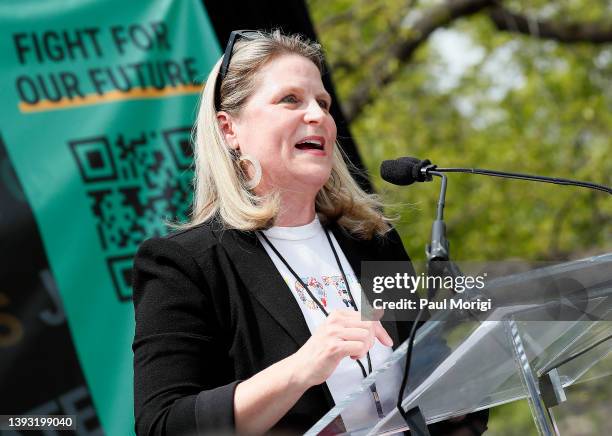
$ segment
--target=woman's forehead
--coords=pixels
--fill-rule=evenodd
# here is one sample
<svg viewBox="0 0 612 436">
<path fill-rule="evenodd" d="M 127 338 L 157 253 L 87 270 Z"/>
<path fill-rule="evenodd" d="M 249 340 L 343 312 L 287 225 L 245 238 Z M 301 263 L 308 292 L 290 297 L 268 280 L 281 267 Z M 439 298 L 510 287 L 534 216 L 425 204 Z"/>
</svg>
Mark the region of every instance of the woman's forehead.
<svg viewBox="0 0 612 436">
<path fill-rule="evenodd" d="M 261 68 L 258 74 L 258 87 L 269 88 L 269 90 L 278 89 L 285 87 L 296 87 L 313 89 L 317 92 L 325 92 L 319 69 L 311 60 L 302 56 L 292 54 L 290 55 L 283 55 L 273 59 Z"/>
</svg>

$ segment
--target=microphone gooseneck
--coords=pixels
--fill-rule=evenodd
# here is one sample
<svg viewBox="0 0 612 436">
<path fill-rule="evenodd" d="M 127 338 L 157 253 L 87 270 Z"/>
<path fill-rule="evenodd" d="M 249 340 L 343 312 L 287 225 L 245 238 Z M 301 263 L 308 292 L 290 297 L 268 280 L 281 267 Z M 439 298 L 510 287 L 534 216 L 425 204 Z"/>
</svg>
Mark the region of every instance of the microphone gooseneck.
<svg viewBox="0 0 612 436">
<path fill-rule="evenodd" d="M 430 181 L 433 170 L 442 173 L 455 173 L 476 174 L 504 178 L 532 181 L 570 186 L 574 186 L 597 190 L 612 194 L 612 188 L 607 186 L 590 182 L 528 174 L 508 172 L 476 168 L 441 168 L 431 164 L 430 160 L 422 160 L 412 157 L 402 157 L 398 159 L 383 161 L 381 165 L 381 177 L 386 181 L 393 184 L 403 186 L 409 185 L 415 182 Z"/>
</svg>

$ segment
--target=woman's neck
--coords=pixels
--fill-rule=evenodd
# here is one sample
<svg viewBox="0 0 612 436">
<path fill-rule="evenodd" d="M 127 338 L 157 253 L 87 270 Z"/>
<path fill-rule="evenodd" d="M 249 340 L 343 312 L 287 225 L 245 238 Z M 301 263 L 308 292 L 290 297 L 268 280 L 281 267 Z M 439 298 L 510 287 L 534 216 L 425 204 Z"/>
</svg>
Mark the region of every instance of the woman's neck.
<svg viewBox="0 0 612 436">
<path fill-rule="evenodd" d="M 281 205 L 279 214 L 274 224 L 275 226 L 286 227 L 294 227 L 308 224 L 314 220 L 315 216 L 315 201 L 316 195 L 309 195 L 305 193 L 296 194 L 295 192 L 289 192 L 281 194 Z"/>
</svg>

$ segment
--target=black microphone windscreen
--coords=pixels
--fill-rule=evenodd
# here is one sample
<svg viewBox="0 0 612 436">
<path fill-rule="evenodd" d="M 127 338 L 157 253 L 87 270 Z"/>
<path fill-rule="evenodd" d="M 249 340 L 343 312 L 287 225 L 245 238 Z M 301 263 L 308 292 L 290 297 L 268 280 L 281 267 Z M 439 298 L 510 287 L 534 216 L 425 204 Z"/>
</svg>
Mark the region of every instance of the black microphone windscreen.
<svg viewBox="0 0 612 436">
<path fill-rule="evenodd" d="M 409 185 L 417 181 L 422 181 L 422 177 L 420 173 L 420 169 L 422 165 L 422 161 L 416 158 L 410 157 L 402 157 L 397 159 L 383 161 L 380 168 L 380 174 L 383 180 L 396 185 L 405 186 Z"/>
</svg>

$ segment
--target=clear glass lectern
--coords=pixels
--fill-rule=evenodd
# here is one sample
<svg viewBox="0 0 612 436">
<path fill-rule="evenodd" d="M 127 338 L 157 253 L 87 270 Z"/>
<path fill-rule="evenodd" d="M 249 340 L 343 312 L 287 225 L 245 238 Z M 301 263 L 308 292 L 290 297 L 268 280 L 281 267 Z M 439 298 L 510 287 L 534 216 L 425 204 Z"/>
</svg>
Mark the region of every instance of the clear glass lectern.
<svg viewBox="0 0 612 436">
<path fill-rule="evenodd" d="M 484 317 L 467 311 L 438 311 L 418 331 L 415 339 L 409 379 L 402 402 L 403 410 L 417 408 L 428 424 L 521 399 L 528 399 L 537 432 L 543 435 L 560 434 L 553 416 L 554 406 L 566 400 L 564 389 L 580 381 L 599 361 L 610 360 L 612 348 L 612 253 L 493 279 L 478 296 L 485 295 L 495 301 L 495 310 Z M 398 347 L 386 363 L 371 374 L 350 394 L 317 422 L 306 434 L 327 434 L 376 435 L 397 433 L 410 428 L 396 407 L 407 347 L 406 343 Z M 385 417 L 379 417 L 373 405 L 370 387 L 374 382 L 381 397 Z M 612 381 L 612 365 L 599 366 L 596 374 L 588 377 L 607 377 L 608 383 Z M 550 282 L 555 284 L 556 293 L 550 294 Z"/>
</svg>

